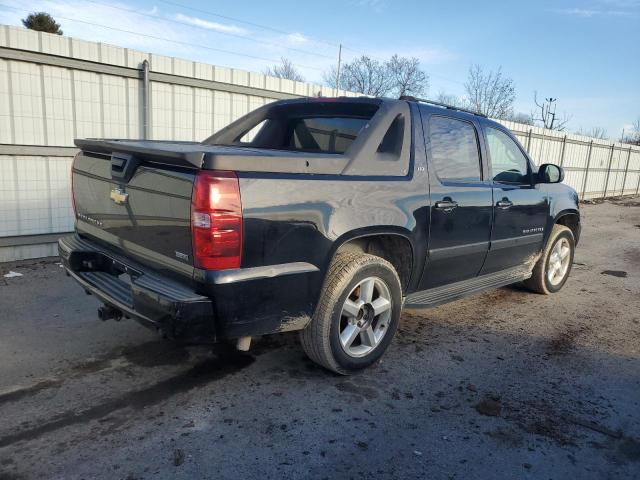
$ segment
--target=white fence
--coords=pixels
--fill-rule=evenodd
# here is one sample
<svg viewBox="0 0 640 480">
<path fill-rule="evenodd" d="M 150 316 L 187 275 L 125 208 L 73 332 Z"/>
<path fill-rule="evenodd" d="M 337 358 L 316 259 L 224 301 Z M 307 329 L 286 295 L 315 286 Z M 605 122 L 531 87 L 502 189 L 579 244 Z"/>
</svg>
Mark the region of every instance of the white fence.
<svg viewBox="0 0 640 480">
<path fill-rule="evenodd" d="M 310 96 L 357 95 L 317 85 L 280 79 L 256 73 L 210 65 L 8 26 L 0 26 L 0 261 L 56 255 L 55 240 L 60 234 L 73 230 L 73 218 L 69 190 L 69 168 L 74 152 L 73 139 L 85 137 L 138 138 L 200 140 L 253 109 L 277 99 Z M 582 199 L 636 193 L 640 179 L 640 148 L 504 122 L 521 140 L 535 160 L 562 164 L 567 171 L 566 181 L 580 192 Z"/>
<path fill-rule="evenodd" d="M 640 183 L 640 147 L 577 135 L 539 128 L 507 121 L 500 121 L 515 134 L 537 164 L 542 163 L 554 163 L 562 166 L 565 170 L 565 182 L 577 190 L 581 199 L 589 199 L 638 194 Z"/>
<path fill-rule="evenodd" d="M 55 241 L 59 234 L 73 230 L 73 217 L 69 189 L 69 170 L 74 152 L 73 138 L 93 137 L 201 140 L 253 109 L 278 99 L 305 96 L 356 95 L 318 85 L 281 79 L 252 72 L 221 67 L 8 26 L 0 26 L 0 261 L 56 255 Z M 148 61 L 148 72 L 143 67 L 143 61 Z"/>
</svg>

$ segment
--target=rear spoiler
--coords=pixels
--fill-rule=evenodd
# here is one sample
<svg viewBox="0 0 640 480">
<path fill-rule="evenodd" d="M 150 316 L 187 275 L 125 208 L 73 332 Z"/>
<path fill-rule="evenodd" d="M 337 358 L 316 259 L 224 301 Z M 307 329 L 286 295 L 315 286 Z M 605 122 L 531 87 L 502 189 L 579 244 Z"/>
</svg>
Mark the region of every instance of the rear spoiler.
<svg viewBox="0 0 640 480">
<path fill-rule="evenodd" d="M 146 162 L 198 169 L 255 172 L 317 174 L 341 174 L 349 160 L 346 156 L 335 154 L 313 154 L 313 153 L 244 148 L 232 146 L 208 145 L 202 143 L 183 141 L 94 139 L 76 139 L 74 144 L 84 152 L 102 154 L 111 159 L 111 171 L 113 179 L 127 181 L 140 163 Z"/>
<path fill-rule="evenodd" d="M 138 140 L 94 139 L 76 139 L 74 142 L 77 147 L 86 152 L 100 153 L 110 155 L 117 154 L 121 156 L 140 157 L 147 161 L 190 168 L 203 168 L 205 154 L 202 144 L 195 142 L 160 141 Z"/>
</svg>

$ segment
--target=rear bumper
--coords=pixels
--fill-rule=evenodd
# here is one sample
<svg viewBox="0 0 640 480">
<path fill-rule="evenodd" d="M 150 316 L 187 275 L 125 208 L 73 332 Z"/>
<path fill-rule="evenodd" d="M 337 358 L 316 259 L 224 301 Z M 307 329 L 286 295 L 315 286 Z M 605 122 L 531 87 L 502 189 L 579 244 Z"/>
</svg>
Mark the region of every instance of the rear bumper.
<svg viewBox="0 0 640 480">
<path fill-rule="evenodd" d="M 193 278 L 181 283 L 93 241 L 75 234 L 59 240 L 59 252 L 64 268 L 87 291 L 94 295 L 107 305 L 121 311 L 124 316 L 133 318 L 148 326 L 160 329 L 172 337 L 182 337 L 216 339 L 252 336 L 302 329 L 308 324 L 321 286 L 321 275 L 314 265 L 298 262 L 270 266 L 217 271 L 195 270 Z"/>
<path fill-rule="evenodd" d="M 207 297 L 196 293 L 187 287 L 102 247 L 77 235 L 72 235 L 58 240 L 59 252 L 64 268 L 84 289 L 94 295 L 105 304 L 121 312 L 123 316 L 133 318 L 147 326 L 158 328 L 171 337 L 196 336 L 200 338 L 215 339 L 216 335 L 212 301 Z"/>
</svg>

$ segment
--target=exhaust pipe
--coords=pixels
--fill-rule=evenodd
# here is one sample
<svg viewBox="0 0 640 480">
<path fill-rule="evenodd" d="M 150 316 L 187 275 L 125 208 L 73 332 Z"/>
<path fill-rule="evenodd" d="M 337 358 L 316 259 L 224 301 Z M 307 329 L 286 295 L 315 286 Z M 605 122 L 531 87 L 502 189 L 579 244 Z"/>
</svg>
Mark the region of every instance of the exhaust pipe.
<svg viewBox="0 0 640 480">
<path fill-rule="evenodd" d="M 237 350 L 245 352 L 249 351 L 251 342 L 251 337 L 249 336 L 244 336 L 246 337 L 241 337 L 237 339 L 237 343 L 236 346 Z"/>
<path fill-rule="evenodd" d="M 105 321 L 111 319 L 118 321 L 120 321 L 123 315 L 121 311 L 106 304 L 98 308 L 98 316 L 100 320 Z"/>
</svg>

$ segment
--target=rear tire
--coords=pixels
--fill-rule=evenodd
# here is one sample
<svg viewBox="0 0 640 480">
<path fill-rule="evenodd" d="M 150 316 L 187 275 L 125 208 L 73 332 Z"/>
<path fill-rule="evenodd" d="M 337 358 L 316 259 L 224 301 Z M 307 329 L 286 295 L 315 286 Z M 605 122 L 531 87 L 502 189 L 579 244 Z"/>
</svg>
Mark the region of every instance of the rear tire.
<svg viewBox="0 0 640 480">
<path fill-rule="evenodd" d="M 553 228 L 544 250 L 533 269 L 531 278 L 523 282 L 526 287 L 535 292 L 543 294 L 549 294 L 558 292 L 566 282 L 570 273 L 574 255 L 575 247 L 575 239 L 571 230 L 567 227 L 562 225 L 556 224 Z"/>
<path fill-rule="evenodd" d="M 311 360 L 320 365 L 339 374 L 346 375 L 369 366 L 378 360 L 388 347 L 397 329 L 402 305 L 402 292 L 399 277 L 391 264 L 382 258 L 369 254 L 350 252 L 338 253 L 330 266 L 315 313 L 311 322 L 300 334 L 301 342 L 304 350 Z"/>
</svg>

